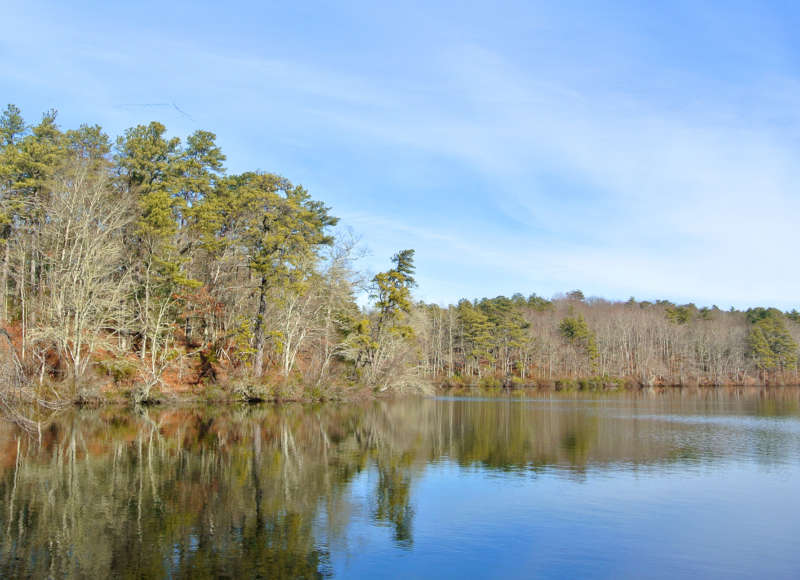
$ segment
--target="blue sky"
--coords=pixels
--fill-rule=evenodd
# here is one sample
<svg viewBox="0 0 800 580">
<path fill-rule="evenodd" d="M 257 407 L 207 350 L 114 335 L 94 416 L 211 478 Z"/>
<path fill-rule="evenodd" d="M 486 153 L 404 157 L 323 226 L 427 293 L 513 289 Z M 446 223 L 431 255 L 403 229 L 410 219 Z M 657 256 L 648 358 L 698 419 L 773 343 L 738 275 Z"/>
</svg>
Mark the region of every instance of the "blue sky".
<svg viewBox="0 0 800 580">
<path fill-rule="evenodd" d="M 47 109 L 56 107 L 63 127 L 99 122 L 112 136 L 133 125 L 158 119 L 179 137 L 203 128 L 216 133 L 233 172 L 256 169 L 281 173 L 330 205 L 371 251 L 361 265 L 372 272 L 385 268 L 394 251 L 416 248 L 420 299 L 437 302 L 518 292 L 547 296 L 577 288 L 590 297 L 690 300 L 703 305 L 800 307 L 800 270 L 797 257 L 800 169 L 800 10 L 791 3 L 739 2 L 369 2 L 43 2 L 10 0 L 3 9 L 4 34 L 0 35 L 0 101 L 18 104 L 31 122 Z"/>
</svg>

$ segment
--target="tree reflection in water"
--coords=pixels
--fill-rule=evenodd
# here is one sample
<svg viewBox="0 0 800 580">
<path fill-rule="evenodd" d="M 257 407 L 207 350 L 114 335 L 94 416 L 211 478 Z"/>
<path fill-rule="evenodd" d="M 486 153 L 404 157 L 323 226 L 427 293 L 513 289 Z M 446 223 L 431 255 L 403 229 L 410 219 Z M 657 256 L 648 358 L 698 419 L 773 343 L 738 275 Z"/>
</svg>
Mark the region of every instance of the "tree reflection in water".
<svg viewBox="0 0 800 580">
<path fill-rule="evenodd" d="M 0 577 L 318 577 L 332 575 L 331 546 L 347 546 L 347 530 L 356 512 L 365 507 L 373 524 L 390 527 L 396 547 L 413 550 L 414 483 L 432 461 L 447 461 L 457 466 L 531 475 L 547 470 L 580 480 L 588 470 L 620 468 L 649 469 L 682 462 L 713 462 L 726 455 L 724 444 L 697 437 L 697 426 L 690 421 L 641 420 L 652 415 L 780 417 L 799 414 L 796 390 L 766 396 L 764 390 L 733 390 L 680 394 L 621 396 L 589 400 L 541 399 L 526 401 L 507 399 L 479 401 L 409 399 L 350 405 L 148 409 L 136 412 L 120 409 L 81 410 L 60 415 L 43 430 L 41 444 L 7 423 L 0 424 Z M 756 443 L 760 461 L 776 461 L 794 445 L 790 433 L 763 432 Z M 366 506 L 355 506 L 350 484 L 361 474 L 375 473 Z"/>
</svg>

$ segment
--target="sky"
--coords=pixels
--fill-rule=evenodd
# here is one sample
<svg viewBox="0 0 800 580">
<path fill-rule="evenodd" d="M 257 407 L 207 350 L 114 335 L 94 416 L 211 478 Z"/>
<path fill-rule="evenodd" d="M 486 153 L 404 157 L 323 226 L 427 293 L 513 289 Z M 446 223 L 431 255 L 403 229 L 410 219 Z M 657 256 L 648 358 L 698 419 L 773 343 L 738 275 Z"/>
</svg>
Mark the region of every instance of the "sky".
<svg viewBox="0 0 800 580">
<path fill-rule="evenodd" d="M 416 249 L 418 299 L 445 305 L 463 298 L 534 293 L 546 297 L 575 289 L 612 300 L 661 298 L 710 306 L 800 308 L 800 272 L 797 248 L 800 205 L 800 5 L 790 2 L 606 1 L 516 2 L 345 1 L 316 2 L 226 1 L 48 2 L 5 0 L 0 41 L 0 106 L 14 102 L 31 123 L 53 107 L 63 128 L 97 123 L 113 136 L 134 125 L 157 120 L 182 139 L 197 129 L 212 130 L 226 155 L 228 172 L 259 170 L 280 173 L 328 204 L 368 251 L 359 266 L 372 273 L 389 268 L 391 255 L 405 248 Z"/>
</svg>

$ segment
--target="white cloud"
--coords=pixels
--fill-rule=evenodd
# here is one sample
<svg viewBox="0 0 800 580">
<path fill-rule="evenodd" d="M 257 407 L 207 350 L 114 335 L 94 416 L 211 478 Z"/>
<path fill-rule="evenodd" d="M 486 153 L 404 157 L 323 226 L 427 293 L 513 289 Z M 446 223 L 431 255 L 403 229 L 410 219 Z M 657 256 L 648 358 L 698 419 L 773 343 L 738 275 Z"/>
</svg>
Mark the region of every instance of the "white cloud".
<svg viewBox="0 0 800 580">
<path fill-rule="evenodd" d="M 489 215 L 484 229 L 472 233 L 483 242 L 469 252 L 470 260 L 485 260 L 505 270 L 536 268 L 539 276 L 561 281 L 564 288 L 592 286 L 617 295 L 682 296 L 708 302 L 797 304 L 800 274 L 795 266 L 796 216 L 800 214 L 798 148 L 793 126 L 768 125 L 755 118 L 733 118 L 720 112 L 731 105 L 722 98 L 686 112 L 658 108 L 658 103 L 620 94 L 583 94 L 554 83 L 531 82 L 526 75 L 487 51 L 469 48 L 443 59 L 442 71 L 449 75 L 456 114 L 447 115 L 439 111 L 416 111 L 414 117 L 332 116 L 333 121 L 358 129 L 370 139 L 390 140 L 440 156 L 459 158 L 465 165 L 479 168 L 497 187 L 497 206 L 515 212 L 514 219 L 550 228 L 548 236 L 531 235 L 528 243 L 538 249 L 525 251 L 525 235 L 499 235 Z M 547 189 L 538 178 L 544 173 L 572 182 L 579 195 L 573 201 Z M 769 91 L 762 86 L 751 96 L 753 108 L 766 98 L 775 116 L 794 116 L 793 110 L 778 111 Z M 443 235 L 450 247 L 461 250 L 465 242 Z M 529 215 L 519 216 L 520 208 L 525 208 Z M 520 287 L 527 281 L 520 273 Z"/>
<path fill-rule="evenodd" d="M 118 108 L 119 103 L 176 98 L 204 127 L 227 135 L 222 142 L 232 166 L 255 161 L 260 168 L 271 169 L 288 157 L 281 149 L 286 143 L 310 156 L 343 152 L 337 177 L 315 173 L 314 159 L 302 159 L 309 174 L 292 177 L 315 187 L 312 191 L 339 191 L 346 207 L 334 210 L 362 232 L 381 263 L 400 247 L 417 247 L 422 291 L 435 300 L 455 300 L 458 296 L 519 290 L 547 293 L 579 287 L 592 294 L 682 297 L 708 303 L 797 305 L 800 276 L 795 257 L 796 216 L 800 215 L 797 78 L 770 75 L 754 86 L 707 82 L 685 71 L 650 65 L 644 57 L 611 52 L 577 72 L 556 56 L 544 54 L 521 63 L 520 55 L 475 44 L 431 44 L 424 53 L 409 54 L 405 76 L 378 76 L 352 67 L 327 68 L 307 57 L 294 59 L 212 50 L 200 39 L 185 35 L 166 42 L 146 31 L 123 31 L 116 44 L 110 33 L 77 39 L 40 11 L 20 20 L 4 43 L 1 71 L 8 82 L 31 87 L 55 102 L 65 94 L 98 110 L 98 120 L 124 125 L 142 120 Z M 358 184 L 361 171 L 395 188 L 404 174 L 408 180 L 433 165 L 452 174 L 452 187 L 437 194 L 484 209 L 466 219 L 456 211 L 434 214 L 425 207 L 408 206 L 395 216 L 381 208 L 380 194 Z M 781 52 L 774 42 L 753 49 L 755 55 Z M 52 43 L 41 43 L 27 32 L 35 25 Z M 619 48 L 635 48 L 640 36 L 632 34 Z M 592 84 L 596 79 L 628 80 L 628 84 Z M 638 86 L 636 75 L 660 81 Z"/>
</svg>

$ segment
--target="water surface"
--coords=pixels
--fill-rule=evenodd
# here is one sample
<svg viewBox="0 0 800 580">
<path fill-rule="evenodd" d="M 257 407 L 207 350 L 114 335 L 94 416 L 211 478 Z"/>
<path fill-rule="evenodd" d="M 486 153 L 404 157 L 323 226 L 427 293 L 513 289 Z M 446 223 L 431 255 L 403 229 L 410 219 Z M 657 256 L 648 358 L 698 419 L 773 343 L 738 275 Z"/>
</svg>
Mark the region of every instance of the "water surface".
<svg viewBox="0 0 800 580">
<path fill-rule="evenodd" d="M 41 441 L 0 423 L 0 577 L 212 577 L 549 578 L 800 577 L 800 395 L 796 388 L 649 392 L 611 396 L 545 395 L 536 398 L 408 399 L 344 405 L 82 410 L 61 414 L 43 430 Z"/>
</svg>

